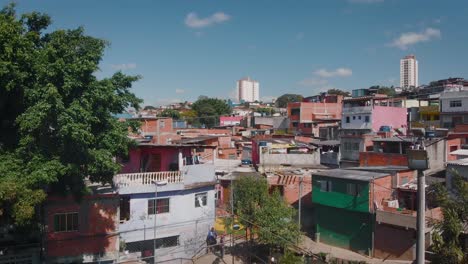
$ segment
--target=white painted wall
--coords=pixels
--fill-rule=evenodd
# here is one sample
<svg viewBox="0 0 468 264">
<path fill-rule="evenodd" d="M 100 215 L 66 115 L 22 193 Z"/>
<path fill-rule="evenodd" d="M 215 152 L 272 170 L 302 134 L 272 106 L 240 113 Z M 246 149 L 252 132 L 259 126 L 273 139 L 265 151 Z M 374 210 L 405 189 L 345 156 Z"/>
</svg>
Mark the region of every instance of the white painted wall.
<svg viewBox="0 0 468 264">
<path fill-rule="evenodd" d="M 453 96 L 450 97 L 452 98 L 442 98 L 440 99 L 441 105 L 441 112 L 467 112 L 468 110 L 468 96 L 464 93 L 453 92 Z M 461 100 L 462 105 L 459 107 L 450 107 L 450 101 L 459 101 Z"/>
<path fill-rule="evenodd" d="M 161 238 L 173 236 L 179 236 L 179 246 L 158 249 L 156 253 L 158 257 L 158 261 L 168 260 L 176 258 L 192 258 L 194 254 L 198 252 L 201 247 L 205 246 L 205 239 L 210 228 L 214 226 L 215 220 L 215 192 L 214 185 L 209 187 L 209 191 L 205 187 L 177 192 L 158 192 L 158 198 L 169 197 L 169 213 L 157 214 L 156 225 L 156 237 Z M 131 195 L 130 202 L 130 219 L 119 225 L 120 236 L 126 243 L 153 239 L 154 235 L 155 215 L 148 215 L 148 200 L 155 198 L 153 193 Z M 202 207 L 195 207 L 195 194 L 203 192 L 207 192 L 207 205 Z"/>
</svg>

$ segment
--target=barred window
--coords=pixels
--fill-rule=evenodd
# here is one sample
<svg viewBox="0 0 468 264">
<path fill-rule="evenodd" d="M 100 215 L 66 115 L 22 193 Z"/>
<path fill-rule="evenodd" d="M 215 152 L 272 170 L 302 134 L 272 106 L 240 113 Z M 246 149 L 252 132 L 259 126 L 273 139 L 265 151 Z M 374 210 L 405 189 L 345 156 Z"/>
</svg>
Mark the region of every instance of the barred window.
<svg viewBox="0 0 468 264">
<path fill-rule="evenodd" d="M 203 192 L 205 193 L 199 193 L 195 194 L 195 207 L 207 206 L 207 192 Z"/>
<path fill-rule="evenodd" d="M 156 241 L 156 249 L 161 248 L 165 248 L 177 246 L 179 245 L 179 236 L 169 236 L 171 237 L 157 238 Z"/>
<path fill-rule="evenodd" d="M 55 214 L 54 217 L 54 231 L 57 232 L 64 232 L 77 231 L 78 229 L 78 214 L 77 212 L 73 212 L 71 213 L 65 213 Z"/>
<path fill-rule="evenodd" d="M 153 199 L 148 200 L 148 215 L 154 215 L 156 211 L 157 214 L 165 213 L 168 213 L 169 211 L 169 207 L 170 203 L 169 202 L 169 198 L 158 198 L 157 200 Z M 156 209 L 155 206 L 155 200 L 156 202 Z"/>
<path fill-rule="evenodd" d="M 454 101 L 450 101 L 450 107 L 461 107 L 462 105 L 462 101 L 460 100 L 452 100 Z"/>
</svg>

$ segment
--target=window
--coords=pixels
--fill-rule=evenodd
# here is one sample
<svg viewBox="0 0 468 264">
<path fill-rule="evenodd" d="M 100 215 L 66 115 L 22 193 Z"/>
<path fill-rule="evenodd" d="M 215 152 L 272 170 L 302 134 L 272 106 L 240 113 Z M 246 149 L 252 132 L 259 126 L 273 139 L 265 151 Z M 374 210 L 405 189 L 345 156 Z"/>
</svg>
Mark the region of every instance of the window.
<svg viewBox="0 0 468 264">
<path fill-rule="evenodd" d="M 157 238 L 156 241 L 156 249 L 163 248 L 165 248 L 177 246 L 179 245 L 179 236 L 170 236 L 172 237 Z"/>
<path fill-rule="evenodd" d="M 54 231 L 57 232 L 63 232 L 78 231 L 78 214 L 77 212 L 74 212 L 70 213 L 65 213 L 55 214 L 54 217 Z"/>
<path fill-rule="evenodd" d="M 360 196 L 362 191 L 362 185 L 361 185 L 354 183 L 348 183 L 347 186 L 347 194 L 354 196 Z"/>
<path fill-rule="evenodd" d="M 291 115 L 293 116 L 300 115 L 300 109 L 298 108 L 293 108 L 295 109 L 291 109 Z"/>
<path fill-rule="evenodd" d="M 365 116 L 365 122 L 368 123 L 370 122 L 370 117 L 369 116 Z"/>
<path fill-rule="evenodd" d="M 130 198 L 127 196 L 122 196 L 120 199 L 120 221 L 125 221 L 129 220 L 130 216 Z"/>
<path fill-rule="evenodd" d="M 405 184 L 409 182 L 409 178 L 407 177 L 402 177 L 401 180 L 401 184 Z"/>
<path fill-rule="evenodd" d="M 359 150 L 359 143 L 352 143 L 352 150 Z"/>
<path fill-rule="evenodd" d="M 361 116 L 358 116 L 358 119 L 361 120 Z"/>
<path fill-rule="evenodd" d="M 169 198 L 158 198 L 157 200 L 153 199 L 148 200 L 148 215 L 154 215 L 156 210 L 156 214 L 167 213 L 169 212 Z M 156 202 L 157 204 L 155 209 L 155 201 L 158 201 Z"/>
<path fill-rule="evenodd" d="M 350 117 L 348 115 L 346 118 L 346 123 L 350 123 Z"/>
<path fill-rule="evenodd" d="M 298 127 L 298 122 L 292 122 L 292 126 L 294 127 Z"/>
<path fill-rule="evenodd" d="M 356 116 L 353 116 L 353 120 L 357 119 L 356 118 Z"/>
<path fill-rule="evenodd" d="M 311 128 L 312 127 L 312 123 L 304 123 L 303 126 L 305 128 Z"/>
<path fill-rule="evenodd" d="M 332 182 L 330 181 L 324 180 L 320 180 L 322 181 L 318 181 L 320 185 L 320 190 L 323 192 L 331 192 L 332 190 Z"/>
<path fill-rule="evenodd" d="M 160 128 L 165 128 L 165 121 L 164 120 L 160 120 L 159 123 Z"/>
<path fill-rule="evenodd" d="M 199 193 L 195 194 L 195 207 L 199 207 L 206 206 L 207 204 L 207 192 L 203 192 L 205 193 Z"/>
<path fill-rule="evenodd" d="M 462 104 L 461 100 L 452 100 L 454 101 L 450 101 L 450 107 L 461 107 L 462 105 Z"/>
</svg>

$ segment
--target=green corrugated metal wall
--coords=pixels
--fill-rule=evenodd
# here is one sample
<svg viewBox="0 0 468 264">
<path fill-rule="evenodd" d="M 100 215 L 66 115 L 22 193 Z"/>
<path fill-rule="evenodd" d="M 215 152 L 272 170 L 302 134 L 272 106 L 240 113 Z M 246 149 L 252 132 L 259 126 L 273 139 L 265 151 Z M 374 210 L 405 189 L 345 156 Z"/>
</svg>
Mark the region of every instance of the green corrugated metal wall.
<svg viewBox="0 0 468 264">
<path fill-rule="evenodd" d="M 343 179 L 328 177 L 318 176 L 314 175 L 312 181 L 313 181 L 312 200 L 313 204 L 319 204 L 339 208 L 355 211 L 364 212 L 369 212 L 369 182 L 360 181 Z M 355 196 L 347 194 L 347 183 L 354 183 L 360 185 L 362 189 L 360 196 Z M 326 180 L 332 181 L 332 192 L 324 192 L 320 190 L 320 185 L 319 181 Z"/>
<path fill-rule="evenodd" d="M 352 250 L 364 254 L 368 254 L 372 246 L 372 235 L 373 225 L 372 214 L 353 211 L 326 206 L 316 205 L 315 210 L 315 216 L 316 230 L 320 235 L 320 242 Z"/>
</svg>

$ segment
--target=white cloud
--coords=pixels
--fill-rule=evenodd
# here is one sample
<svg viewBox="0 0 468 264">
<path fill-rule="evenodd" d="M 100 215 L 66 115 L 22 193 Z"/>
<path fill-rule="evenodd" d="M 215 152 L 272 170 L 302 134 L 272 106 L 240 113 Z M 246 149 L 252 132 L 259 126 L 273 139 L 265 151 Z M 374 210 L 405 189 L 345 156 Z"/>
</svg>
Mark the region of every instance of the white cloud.
<svg viewBox="0 0 468 264">
<path fill-rule="evenodd" d="M 315 86 L 320 86 L 324 85 L 328 83 L 328 81 L 324 79 L 312 78 L 308 78 L 298 82 L 299 85 L 308 87 Z"/>
<path fill-rule="evenodd" d="M 219 24 L 229 20 L 231 19 L 231 16 L 223 12 L 217 12 L 210 16 L 203 18 L 198 17 L 198 15 L 194 12 L 192 12 L 187 15 L 185 19 L 185 23 L 188 27 L 193 28 L 202 28 L 210 26 L 215 24 Z"/>
<path fill-rule="evenodd" d="M 348 68 L 337 68 L 336 70 L 332 70 L 330 71 L 326 69 L 320 69 L 315 71 L 314 74 L 315 75 L 323 78 L 340 77 L 347 77 L 352 75 L 352 70 Z"/>
<path fill-rule="evenodd" d="M 353 3 L 360 3 L 365 4 L 380 3 L 385 1 L 383 0 L 348 0 L 348 2 Z"/>
<path fill-rule="evenodd" d="M 175 91 L 177 94 L 181 94 L 185 93 L 185 90 L 183 89 L 175 89 Z"/>
<path fill-rule="evenodd" d="M 427 42 L 431 40 L 438 39 L 441 37 L 441 33 L 439 29 L 431 28 L 427 28 L 423 31 L 418 33 L 414 32 L 410 32 L 402 33 L 399 38 L 394 39 L 392 43 L 389 44 L 389 46 L 396 47 L 401 48 L 399 49 L 406 50 L 409 46 L 422 42 Z"/>
<path fill-rule="evenodd" d="M 115 70 L 124 70 L 135 69 L 137 67 L 136 63 L 130 63 L 126 64 L 112 64 L 111 67 Z"/>
</svg>

